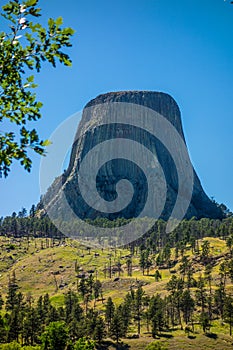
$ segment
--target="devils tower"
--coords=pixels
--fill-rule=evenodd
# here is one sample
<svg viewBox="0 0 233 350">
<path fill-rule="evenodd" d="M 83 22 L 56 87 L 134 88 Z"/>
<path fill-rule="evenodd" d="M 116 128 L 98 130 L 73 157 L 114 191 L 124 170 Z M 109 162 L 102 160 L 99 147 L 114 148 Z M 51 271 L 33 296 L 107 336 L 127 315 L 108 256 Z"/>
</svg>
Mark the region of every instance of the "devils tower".
<svg viewBox="0 0 233 350">
<path fill-rule="evenodd" d="M 73 145 L 68 168 L 60 178 L 56 180 L 48 190 L 43 199 L 45 210 L 49 208 L 53 215 L 62 219 L 66 219 L 66 211 L 60 201 L 59 193 L 62 191 L 66 198 L 67 202 L 77 216 L 82 219 L 92 219 L 103 217 L 113 220 L 119 217 L 130 218 L 137 217 L 143 209 L 150 193 L 148 187 L 147 178 L 140 166 L 133 161 L 133 154 L 131 161 L 130 156 L 125 160 L 121 155 L 118 159 L 114 156 L 100 167 L 96 175 L 96 188 L 99 198 L 110 203 L 117 198 L 116 184 L 123 179 L 131 183 L 132 191 L 132 198 L 123 209 L 105 212 L 98 209 L 98 197 L 95 201 L 93 206 L 86 202 L 82 195 L 79 181 L 80 167 L 87 154 L 99 144 L 109 140 L 120 140 L 115 148 L 122 147 L 123 141 L 128 140 L 134 141 L 143 145 L 156 155 L 156 159 L 163 172 L 163 177 L 166 183 L 166 196 L 160 218 L 167 220 L 170 216 L 175 205 L 180 184 L 175 163 L 169 151 L 161 141 L 144 129 L 122 123 L 102 123 L 102 117 L 106 112 L 109 105 L 116 103 L 142 106 L 162 115 L 166 120 L 172 124 L 185 144 L 184 135 L 181 120 L 181 115 L 178 105 L 170 95 L 161 92 L 145 91 L 122 91 L 120 92 L 112 92 L 100 95 L 88 103 L 84 109 L 82 119 L 78 127 L 75 140 Z M 190 219 L 191 217 L 221 219 L 223 215 L 219 207 L 208 198 L 195 171 L 192 166 L 193 176 L 192 193 L 189 204 L 184 217 Z M 91 162 L 97 163 L 102 156 L 101 152 L 96 152 Z M 153 174 L 154 169 L 148 160 L 147 169 L 148 173 Z M 160 198 L 157 194 L 154 207 L 159 206 Z M 91 174 L 85 173 L 84 177 L 88 178 Z M 174 146 L 174 152 L 179 152 Z M 87 193 L 91 199 L 92 193 Z M 87 179 L 87 192 L 89 191 Z"/>
</svg>

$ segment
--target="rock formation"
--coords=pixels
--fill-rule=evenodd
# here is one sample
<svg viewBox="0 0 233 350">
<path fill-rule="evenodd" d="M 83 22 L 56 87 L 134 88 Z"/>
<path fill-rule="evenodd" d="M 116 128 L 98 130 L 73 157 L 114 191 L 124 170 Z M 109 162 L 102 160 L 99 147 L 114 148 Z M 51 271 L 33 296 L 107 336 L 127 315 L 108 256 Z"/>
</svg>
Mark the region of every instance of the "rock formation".
<svg viewBox="0 0 233 350">
<path fill-rule="evenodd" d="M 105 212 L 98 210 L 98 198 L 94 206 L 90 206 L 84 199 L 81 193 L 79 183 L 80 167 L 85 156 L 99 144 L 109 139 L 113 140 L 117 138 L 136 141 L 143 145 L 155 154 L 163 172 L 166 183 L 166 193 L 165 204 L 160 217 L 166 220 L 170 217 L 177 198 L 179 182 L 176 166 L 172 157 L 164 144 L 158 139 L 142 128 L 121 123 L 100 123 L 109 103 L 116 103 L 134 104 L 148 108 L 158 113 L 167 119 L 175 128 L 185 143 L 179 107 L 173 98 L 166 93 L 147 91 L 123 91 L 103 94 L 92 100 L 85 107 L 72 150 L 68 168 L 61 177 L 56 180 L 44 196 L 44 205 L 60 218 L 66 218 L 66 211 L 60 201 L 59 194 L 62 190 L 69 205 L 77 216 L 82 219 L 94 219 L 98 217 L 106 217 L 110 219 L 115 219 L 119 217 L 130 218 L 138 216 L 146 203 L 149 191 L 146 176 L 138 164 L 132 160 L 121 157 L 112 159 L 101 166 L 96 176 L 96 187 L 99 197 L 110 203 L 116 199 L 117 195 L 116 187 L 118 182 L 124 179 L 132 184 L 132 200 L 122 210 Z M 223 214 L 219 207 L 208 198 L 203 189 L 197 175 L 193 169 L 193 187 L 191 200 L 184 218 L 190 218 L 194 216 L 198 218 L 222 218 Z M 99 151 L 91 161 L 96 162 L 103 156 Z M 155 197 L 155 206 L 159 206 L 160 197 Z M 153 173 L 153 165 L 149 171 Z M 85 174 L 87 179 L 90 174 Z M 119 140 L 119 150 L 121 144 Z M 125 191 L 125 195 L 130 194 Z"/>
</svg>

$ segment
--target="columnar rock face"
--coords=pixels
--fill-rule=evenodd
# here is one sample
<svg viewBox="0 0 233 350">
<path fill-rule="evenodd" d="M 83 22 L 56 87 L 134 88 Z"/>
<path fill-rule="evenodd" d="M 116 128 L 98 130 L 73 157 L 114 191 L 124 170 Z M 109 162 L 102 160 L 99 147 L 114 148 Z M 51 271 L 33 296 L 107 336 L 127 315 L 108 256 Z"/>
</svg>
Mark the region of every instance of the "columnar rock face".
<svg viewBox="0 0 233 350">
<path fill-rule="evenodd" d="M 179 184 L 177 170 L 171 155 L 163 143 L 144 129 L 122 123 L 102 123 L 102 117 L 106 111 L 108 104 L 113 102 L 133 104 L 144 106 L 158 113 L 167 119 L 175 128 L 185 143 L 179 107 L 172 97 L 165 93 L 148 91 L 123 91 L 121 92 L 112 92 L 101 95 L 88 103 L 84 109 L 83 116 L 77 131 L 76 140 L 73 145 L 68 169 L 60 178 L 55 181 L 44 197 L 45 209 L 48 208 L 60 218 L 66 218 L 66 212 L 60 202 L 59 194 L 62 190 L 69 205 L 78 217 L 84 219 L 94 219 L 98 217 L 106 217 L 110 219 L 121 217 L 129 218 L 138 217 L 147 200 L 149 191 L 147 178 L 140 166 L 130 159 L 124 159 L 124 157 L 114 158 L 102 165 L 96 175 L 96 188 L 100 198 L 110 202 L 115 200 L 117 196 L 116 186 L 120 180 L 125 179 L 132 184 L 132 200 L 121 210 L 105 212 L 98 209 L 98 198 L 94 206 L 89 205 L 82 196 L 79 183 L 80 167 L 85 156 L 99 144 L 107 140 L 124 139 L 135 141 L 143 145 L 156 155 L 159 164 L 163 171 L 166 184 L 166 193 L 165 204 L 160 217 L 166 220 L 170 217 L 177 198 Z M 193 189 L 190 203 L 186 212 L 185 218 L 195 217 L 222 218 L 222 212 L 206 195 L 196 174 L 193 169 Z M 97 152 L 91 161 L 98 163 L 103 154 Z M 149 173 L 155 171 L 148 158 Z M 160 197 L 156 196 L 154 206 L 159 206 Z M 119 151 L 122 144 L 119 140 Z M 90 174 L 86 174 L 87 179 Z"/>
</svg>

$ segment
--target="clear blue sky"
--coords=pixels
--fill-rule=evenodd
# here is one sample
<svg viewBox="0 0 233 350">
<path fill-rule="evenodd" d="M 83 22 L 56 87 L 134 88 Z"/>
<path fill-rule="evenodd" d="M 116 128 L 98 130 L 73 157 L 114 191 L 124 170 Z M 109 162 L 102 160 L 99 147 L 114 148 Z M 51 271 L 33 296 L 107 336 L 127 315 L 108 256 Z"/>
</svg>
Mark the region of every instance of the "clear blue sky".
<svg viewBox="0 0 233 350">
<path fill-rule="evenodd" d="M 105 0 L 68 0 L 64 1 L 50 0 L 40 0 L 43 15 L 42 21 L 49 17 L 63 16 L 66 26 L 71 26 L 77 31 L 73 41 L 73 47 L 69 52 L 74 64 L 71 69 L 58 66 L 57 70 L 47 66 L 35 79 L 39 83 L 38 98 L 44 103 L 43 119 L 36 124 L 42 138 L 47 138 L 60 123 L 73 113 L 80 111 L 89 100 L 101 93 L 119 90 L 152 90 L 170 93 L 178 103 L 181 110 L 184 132 L 192 161 L 207 194 L 224 203 L 233 210 L 232 184 L 233 180 L 233 135 L 233 5 L 223 0 L 122 0 L 115 1 Z M 8 178 L 0 180 L 0 215 L 7 215 L 24 207 L 28 208 L 39 200 L 39 157 L 34 157 L 33 171 L 29 174 L 15 164 Z M 7 2 L 1 0 L 1 4 Z"/>
</svg>

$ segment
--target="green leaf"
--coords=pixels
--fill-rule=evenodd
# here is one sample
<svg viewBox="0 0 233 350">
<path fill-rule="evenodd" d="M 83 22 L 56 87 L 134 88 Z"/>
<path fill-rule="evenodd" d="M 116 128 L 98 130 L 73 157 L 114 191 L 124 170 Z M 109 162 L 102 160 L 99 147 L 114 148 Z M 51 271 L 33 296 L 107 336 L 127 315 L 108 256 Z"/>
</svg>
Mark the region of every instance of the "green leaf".
<svg viewBox="0 0 233 350">
<path fill-rule="evenodd" d="M 41 146 L 46 147 L 52 144 L 53 143 L 49 140 L 48 139 L 44 140 L 41 144 Z"/>
<path fill-rule="evenodd" d="M 51 28 L 54 24 L 54 20 L 51 18 L 49 18 L 48 23 L 49 27 Z"/>
<path fill-rule="evenodd" d="M 63 61 L 65 65 L 71 67 L 72 65 L 72 61 L 70 59 L 64 58 L 63 57 Z"/>
<path fill-rule="evenodd" d="M 63 23 L 63 19 L 61 16 L 59 17 L 55 20 L 55 22 L 57 26 L 61 26 Z"/>
<path fill-rule="evenodd" d="M 27 80 L 29 82 L 33 82 L 34 80 L 34 76 L 32 75 L 28 77 Z"/>
<path fill-rule="evenodd" d="M 36 107 L 39 109 L 43 107 L 43 103 L 41 102 L 37 102 Z"/>
<path fill-rule="evenodd" d="M 35 6 L 38 2 L 38 0 L 28 0 L 22 3 L 27 7 L 30 7 Z"/>
<path fill-rule="evenodd" d="M 64 28 L 62 31 L 62 34 L 67 35 L 73 35 L 75 32 L 75 30 L 69 27 L 66 27 L 68 28 Z"/>
<path fill-rule="evenodd" d="M 31 15 L 35 16 L 36 17 L 40 17 L 41 16 L 41 12 L 40 14 L 41 10 L 40 8 L 34 9 L 36 8 L 31 8 L 29 11 Z"/>
</svg>

